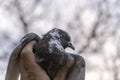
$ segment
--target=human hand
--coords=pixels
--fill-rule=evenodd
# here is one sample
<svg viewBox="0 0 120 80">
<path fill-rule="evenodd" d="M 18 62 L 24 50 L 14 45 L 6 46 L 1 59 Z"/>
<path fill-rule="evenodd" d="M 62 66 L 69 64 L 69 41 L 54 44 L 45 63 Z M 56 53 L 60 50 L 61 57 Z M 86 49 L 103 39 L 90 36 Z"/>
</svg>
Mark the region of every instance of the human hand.
<svg viewBox="0 0 120 80">
<path fill-rule="evenodd" d="M 21 80 L 50 80 L 48 76 L 44 70 L 36 63 L 35 58 L 33 51 L 33 45 L 37 42 L 33 41 L 29 43 L 25 46 L 20 55 L 19 62 L 19 68 L 21 75 Z"/>
</svg>

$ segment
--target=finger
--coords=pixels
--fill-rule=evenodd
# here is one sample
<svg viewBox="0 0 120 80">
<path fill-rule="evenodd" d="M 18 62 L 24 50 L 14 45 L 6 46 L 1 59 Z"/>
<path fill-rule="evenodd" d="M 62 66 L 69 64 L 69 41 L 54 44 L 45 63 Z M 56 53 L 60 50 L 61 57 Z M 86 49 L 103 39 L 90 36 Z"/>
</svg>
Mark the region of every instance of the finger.
<svg viewBox="0 0 120 80">
<path fill-rule="evenodd" d="M 32 41 L 30 42 L 26 45 L 22 51 L 22 52 L 29 51 L 31 51 L 32 53 L 33 47 L 36 43 L 36 41 Z M 26 53 L 27 53 L 28 52 L 26 52 Z"/>
<path fill-rule="evenodd" d="M 21 52 L 20 57 L 23 59 L 25 59 L 25 61 L 35 62 L 35 57 L 33 51 L 33 46 L 36 42 L 37 41 L 32 41 L 28 43 Z"/>
<path fill-rule="evenodd" d="M 33 46 L 36 42 L 37 41 L 33 41 L 29 42 L 26 46 L 26 47 L 30 46 L 28 47 L 33 48 Z"/>
<path fill-rule="evenodd" d="M 20 59 L 26 61 L 23 63 L 28 64 L 28 66 L 34 63 L 35 65 L 36 61 L 35 63 L 35 58 L 34 54 L 32 50 L 33 50 L 33 46 L 36 42 L 35 41 L 31 41 L 31 42 L 27 44 L 21 52 L 20 57 Z"/>
<path fill-rule="evenodd" d="M 66 80 L 66 77 L 72 67 L 72 65 L 73 65 L 75 61 L 73 57 L 69 55 L 67 55 L 68 57 L 66 64 L 64 64 L 64 65 L 58 72 L 54 79 L 55 80 Z"/>
<path fill-rule="evenodd" d="M 28 77 L 28 70 L 32 69 L 30 68 L 26 68 L 29 67 L 30 67 L 31 64 L 35 63 L 35 58 L 33 52 L 32 54 L 32 49 L 33 45 L 37 42 L 33 41 L 29 43 L 23 48 L 23 50 L 21 52 L 19 60 L 19 67 L 21 75 L 21 80 L 29 80 Z M 27 71 L 26 72 L 26 70 L 27 70 Z"/>
<path fill-rule="evenodd" d="M 28 75 L 24 67 L 22 60 L 20 60 L 18 66 L 19 64 L 19 70 L 21 74 L 21 79 L 19 80 L 28 80 Z"/>
</svg>

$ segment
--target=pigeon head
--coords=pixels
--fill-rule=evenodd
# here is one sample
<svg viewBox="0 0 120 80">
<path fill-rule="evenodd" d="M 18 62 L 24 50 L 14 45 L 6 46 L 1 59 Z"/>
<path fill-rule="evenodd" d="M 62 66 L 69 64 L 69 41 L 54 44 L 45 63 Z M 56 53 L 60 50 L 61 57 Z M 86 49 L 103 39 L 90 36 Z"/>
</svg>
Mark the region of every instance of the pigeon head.
<svg viewBox="0 0 120 80">
<path fill-rule="evenodd" d="M 71 40 L 70 36 L 67 34 L 68 33 L 60 29 L 58 29 L 58 32 L 60 37 L 61 45 L 62 45 L 64 49 L 68 47 L 72 48 L 74 50 L 75 49 L 71 42 Z"/>
<path fill-rule="evenodd" d="M 45 38 L 46 40 L 46 37 L 49 43 L 50 47 L 56 46 L 59 50 L 63 50 L 68 47 L 72 48 L 74 50 L 75 49 L 71 42 L 71 40 L 70 36 L 67 34 L 68 33 L 60 29 L 55 28 L 51 30 L 43 36 L 43 40 Z"/>
</svg>

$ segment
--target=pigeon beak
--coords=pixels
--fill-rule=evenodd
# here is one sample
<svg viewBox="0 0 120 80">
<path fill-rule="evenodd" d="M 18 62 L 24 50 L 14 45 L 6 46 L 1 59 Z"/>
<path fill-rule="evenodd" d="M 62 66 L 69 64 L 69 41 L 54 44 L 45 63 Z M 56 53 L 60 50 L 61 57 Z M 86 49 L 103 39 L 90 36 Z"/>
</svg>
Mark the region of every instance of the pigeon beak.
<svg viewBox="0 0 120 80">
<path fill-rule="evenodd" d="M 72 43 L 69 42 L 68 44 L 68 48 L 69 47 L 74 50 L 75 50 L 75 48 L 72 44 Z"/>
</svg>

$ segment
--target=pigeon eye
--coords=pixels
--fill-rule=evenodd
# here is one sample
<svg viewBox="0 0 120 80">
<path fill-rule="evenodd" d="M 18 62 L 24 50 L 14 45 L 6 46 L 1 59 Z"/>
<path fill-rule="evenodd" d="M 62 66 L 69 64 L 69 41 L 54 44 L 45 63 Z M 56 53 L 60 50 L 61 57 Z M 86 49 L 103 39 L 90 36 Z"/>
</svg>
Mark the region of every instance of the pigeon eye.
<svg viewBox="0 0 120 80">
<path fill-rule="evenodd" d="M 66 35 L 62 34 L 61 37 L 64 38 L 65 36 Z"/>
</svg>

